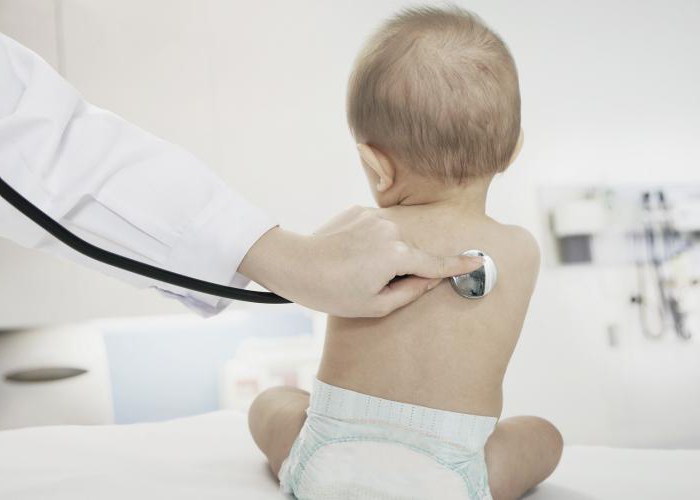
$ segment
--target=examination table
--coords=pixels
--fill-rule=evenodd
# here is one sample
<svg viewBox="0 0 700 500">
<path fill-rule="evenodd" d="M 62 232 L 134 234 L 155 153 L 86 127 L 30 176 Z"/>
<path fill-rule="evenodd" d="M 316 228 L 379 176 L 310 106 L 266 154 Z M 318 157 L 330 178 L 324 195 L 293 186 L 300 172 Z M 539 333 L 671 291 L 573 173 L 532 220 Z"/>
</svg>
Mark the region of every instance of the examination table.
<svg viewBox="0 0 700 500">
<path fill-rule="evenodd" d="M 73 426 L 39 427 L 0 432 L 0 500 L 87 499 L 166 499 L 245 499 L 249 500 L 284 498 L 248 433 L 245 415 L 232 411 L 222 411 L 166 422 L 114 426 Z M 662 450 L 572 446 L 565 448 L 561 463 L 551 478 L 525 497 L 529 500 L 645 499 L 700 498 L 700 450 Z"/>
</svg>

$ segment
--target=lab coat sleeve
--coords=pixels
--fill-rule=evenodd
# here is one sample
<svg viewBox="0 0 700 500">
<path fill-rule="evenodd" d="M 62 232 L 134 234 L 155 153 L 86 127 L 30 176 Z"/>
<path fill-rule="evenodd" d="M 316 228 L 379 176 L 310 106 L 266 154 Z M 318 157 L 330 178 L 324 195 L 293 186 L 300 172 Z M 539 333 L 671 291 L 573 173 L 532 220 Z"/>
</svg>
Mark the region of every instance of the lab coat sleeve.
<svg viewBox="0 0 700 500">
<path fill-rule="evenodd" d="M 72 231 L 91 242 L 107 249 L 163 268 L 209 281 L 243 287 L 249 281 L 236 271 L 242 259 L 256 240 L 274 225 L 265 214 L 236 195 L 209 169 L 189 153 L 142 130 L 114 114 L 89 104 L 40 57 L 8 37 L 0 34 L 0 176 L 41 209 Z M 91 261 L 61 244 L 0 198 L 0 236 L 13 240 L 26 247 L 37 248 L 67 257 L 143 287 L 154 287 L 204 314 L 213 314 L 224 308 L 228 301 L 150 280 Z"/>
</svg>

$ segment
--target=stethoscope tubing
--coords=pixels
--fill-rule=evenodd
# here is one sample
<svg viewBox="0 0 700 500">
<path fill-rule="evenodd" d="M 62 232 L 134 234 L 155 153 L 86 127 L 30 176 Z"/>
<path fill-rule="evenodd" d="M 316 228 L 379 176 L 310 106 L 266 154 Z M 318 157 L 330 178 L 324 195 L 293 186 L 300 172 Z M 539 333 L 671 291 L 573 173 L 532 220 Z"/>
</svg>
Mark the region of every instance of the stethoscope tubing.
<svg viewBox="0 0 700 500">
<path fill-rule="evenodd" d="M 135 260 L 103 249 L 92 244 L 79 237 L 67 229 L 28 200 L 0 177 L 0 196 L 20 212 L 57 239 L 79 253 L 101 263 L 168 284 L 206 294 L 241 301 L 270 304 L 276 304 L 289 303 L 290 301 L 274 293 L 248 290 L 223 285 L 210 282 L 181 274 Z"/>
</svg>

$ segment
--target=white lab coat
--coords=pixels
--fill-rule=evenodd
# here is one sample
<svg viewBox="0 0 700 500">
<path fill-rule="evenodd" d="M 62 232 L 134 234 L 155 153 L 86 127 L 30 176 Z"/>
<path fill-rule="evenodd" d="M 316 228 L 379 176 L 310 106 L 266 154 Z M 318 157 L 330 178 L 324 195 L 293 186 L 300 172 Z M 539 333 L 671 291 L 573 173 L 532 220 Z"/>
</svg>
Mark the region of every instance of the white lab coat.
<svg viewBox="0 0 700 500">
<path fill-rule="evenodd" d="M 242 287 L 249 281 L 236 272 L 241 260 L 255 241 L 274 225 L 268 216 L 236 195 L 208 168 L 189 153 L 138 128 L 114 114 L 89 104 L 39 56 L 0 33 L 0 177 L 49 215 L 80 236 L 111 251 L 180 273 L 210 281 Z M 54 239 L 0 198 L 0 235 L 27 247 L 37 248 L 78 261 L 141 286 L 154 287 L 206 315 L 224 309 L 228 301 L 153 281 L 97 263 L 73 251 Z"/>
</svg>

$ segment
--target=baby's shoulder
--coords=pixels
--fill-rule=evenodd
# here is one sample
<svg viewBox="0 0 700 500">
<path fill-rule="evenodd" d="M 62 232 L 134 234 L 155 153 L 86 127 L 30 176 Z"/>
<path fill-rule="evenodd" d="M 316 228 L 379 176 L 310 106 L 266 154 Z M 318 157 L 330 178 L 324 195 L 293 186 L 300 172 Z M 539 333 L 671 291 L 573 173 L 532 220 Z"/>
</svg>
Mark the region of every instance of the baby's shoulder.
<svg viewBox="0 0 700 500">
<path fill-rule="evenodd" d="M 493 252 L 497 254 L 493 256 L 498 263 L 499 268 L 504 267 L 503 271 L 511 271 L 512 278 L 522 280 L 524 285 L 533 286 L 539 271 L 541 255 L 538 242 L 529 230 L 520 226 L 504 224 L 494 222 L 492 237 Z"/>
<path fill-rule="evenodd" d="M 540 257 L 540 250 L 538 242 L 529 230 L 521 226 L 515 225 L 508 225 L 498 223 L 504 235 L 504 242 L 508 244 L 512 250 L 516 251 L 517 255 L 530 262 L 537 262 L 539 265 Z"/>
</svg>

